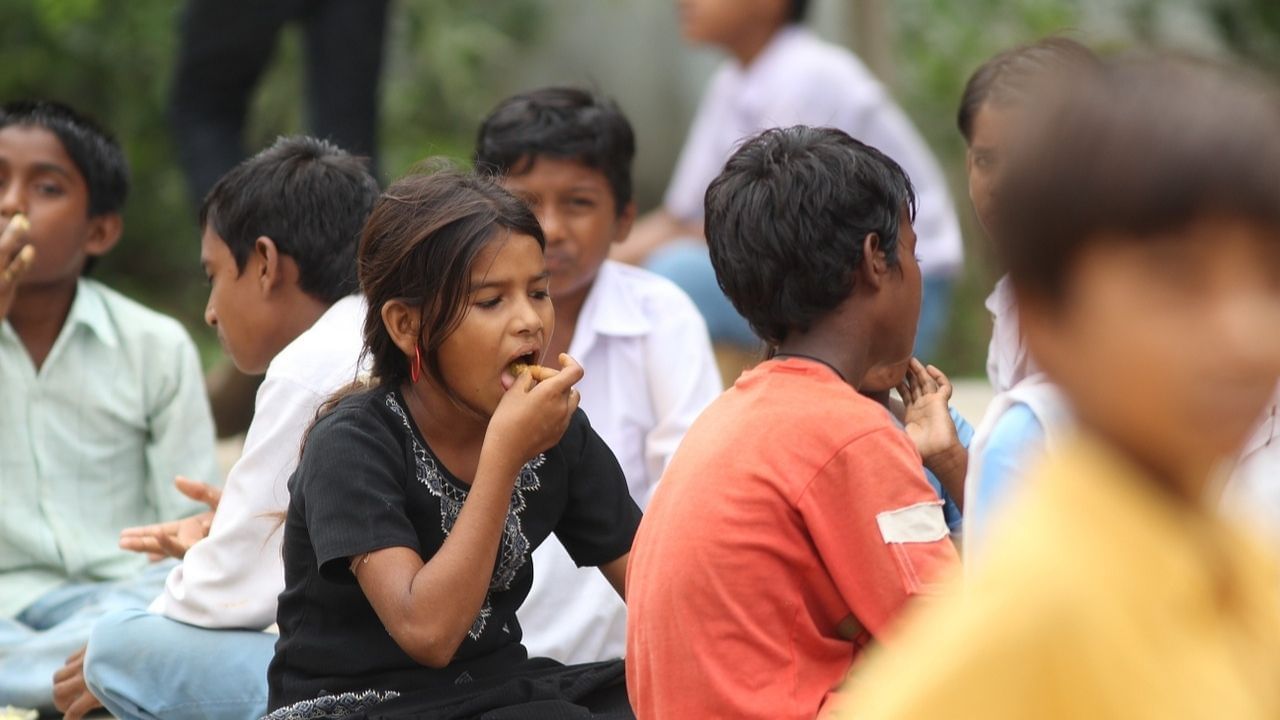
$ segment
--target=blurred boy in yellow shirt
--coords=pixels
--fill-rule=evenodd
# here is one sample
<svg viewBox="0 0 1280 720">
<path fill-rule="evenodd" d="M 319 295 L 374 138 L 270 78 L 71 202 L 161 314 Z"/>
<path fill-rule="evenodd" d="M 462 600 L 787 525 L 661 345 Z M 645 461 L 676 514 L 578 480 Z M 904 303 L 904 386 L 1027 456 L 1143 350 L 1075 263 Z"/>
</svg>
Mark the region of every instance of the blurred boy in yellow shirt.
<svg viewBox="0 0 1280 720">
<path fill-rule="evenodd" d="M 1078 437 L 1050 458 L 996 522 L 987 557 L 961 599 L 929 608 L 906 624 L 896 641 L 854 675 L 845 718 L 1280 718 L 1280 574 L 1267 553 L 1214 511 L 1223 463 L 1242 449 L 1280 376 L 1280 103 L 1271 89 L 1234 70 L 1166 57 L 1115 61 L 1093 80 L 1069 85 L 1044 103 L 1045 113 L 999 183 L 1003 196 L 997 240 L 1015 289 L 1023 332 L 1033 355 L 1068 398 L 1080 423 Z"/>
</svg>

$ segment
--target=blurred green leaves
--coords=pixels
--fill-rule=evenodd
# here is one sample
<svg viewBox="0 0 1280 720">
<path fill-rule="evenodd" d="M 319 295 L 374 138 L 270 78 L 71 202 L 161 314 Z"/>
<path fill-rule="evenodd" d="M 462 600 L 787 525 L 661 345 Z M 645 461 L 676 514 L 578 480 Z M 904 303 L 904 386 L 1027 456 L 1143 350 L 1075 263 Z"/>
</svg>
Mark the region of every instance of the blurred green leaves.
<svg viewBox="0 0 1280 720">
<path fill-rule="evenodd" d="M 126 235 L 94 274 L 135 298 L 182 319 L 210 355 L 217 351 L 200 318 L 207 291 L 198 267 L 198 233 L 194 217 L 195 201 L 188 197 L 183 174 L 177 163 L 166 115 L 167 94 L 173 70 L 180 0 L 6 0 L 0 4 L 0 99 L 45 98 L 63 101 L 97 118 L 117 135 L 130 159 L 133 186 L 125 215 Z M 437 0 L 392 2 L 384 69 L 380 156 L 385 174 L 395 176 L 428 154 L 467 155 L 476 123 L 493 100 L 485 90 L 535 37 L 543 13 L 537 0 Z M 255 92 L 245 147 L 262 148 L 278 135 L 303 131 L 303 75 L 299 32 L 288 28 L 280 38 L 274 61 Z"/>
</svg>

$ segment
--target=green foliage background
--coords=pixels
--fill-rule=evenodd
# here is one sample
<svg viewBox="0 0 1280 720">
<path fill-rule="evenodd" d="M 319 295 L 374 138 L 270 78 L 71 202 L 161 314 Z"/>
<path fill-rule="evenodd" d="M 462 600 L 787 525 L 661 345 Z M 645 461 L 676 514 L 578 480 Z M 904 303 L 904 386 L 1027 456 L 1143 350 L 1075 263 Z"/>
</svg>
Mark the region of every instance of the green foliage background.
<svg viewBox="0 0 1280 720">
<path fill-rule="evenodd" d="M 196 263 L 198 240 L 193 203 L 175 159 L 165 112 L 181 1 L 171 0 L 8 0 L 0 4 L 0 100 L 36 96 L 64 100 L 100 118 L 122 140 L 132 164 L 134 187 L 126 214 L 126 239 L 107 258 L 96 273 L 125 292 L 184 320 L 210 359 L 219 351 L 201 319 L 206 289 Z M 967 75 L 985 58 L 1005 47 L 1106 16 L 1116 29 L 1102 37 L 1077 35 L 1094 47 L 1160 40 L 1159 11 L 1175 4 L 1202 19 L 1220 45 L 1273 70 L 1280 70 L 1280 1 L 1265 0 L 883 0 L 891 18 L 894 89 L 949 170 L 958 206 L 966 207 L 962 146 L 953 125 L 954 107 Z M 383 85 L 381 164 L 386 177 L 394 177 L 428 154 L 467 155 L 477 119 L 496 101 L 505 76 L 529 54 L 554 53 L 543 32 L 559 13 L 572 12 L 575 3 L 622 0 L 403 0 L 393 3 Z M 981 302 L 996 274 L 981 235 L 969 226 L 969 260 L 941 357 L 953 374 L 981 374 L 989 324 Z M 305 130 L 300 114 L 302 77 L 297 33 L 287 30 L 277 50 L 277 59 L 256 92 L 246 147 L 259 148 L 280 134 Z"/>
</svg>

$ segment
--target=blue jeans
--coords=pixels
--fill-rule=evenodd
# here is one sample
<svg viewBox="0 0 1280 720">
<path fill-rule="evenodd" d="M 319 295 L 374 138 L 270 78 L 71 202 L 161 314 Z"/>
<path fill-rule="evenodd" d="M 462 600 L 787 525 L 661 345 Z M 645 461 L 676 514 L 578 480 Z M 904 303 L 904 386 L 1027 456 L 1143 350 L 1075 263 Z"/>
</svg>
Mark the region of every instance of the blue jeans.
<svg viewBox="0 0 1280 720">
<path fill-rule="evenodd" d="M 0 706 L 8 705 L 39 710 L 44 713 L 54 714 L 52 693 L 54 673 L 64 665 L 67 658 L 85 646 L 95 621 L 109 612 L 132 608 L 144 608 L 160 594 L 169 571 L 177 563 L 169 561 L 153 564 L 137 577 L 113 582 L 69 582 L 43 596 L 12 619 L 0 619 Z"/>
<path fill-rule="evenodd" d="M 693 240 L 678 240 L 665 245 L 654 252 L 646 263 L 646 268 L 674 282 L 689 295 L 703 316 L 713 341 L 752 349 L 759 348 L 760 342 L 745 319 L 740 316 L 719 287 L 705 242 Z M 926 362 L 933 361 L 937 344 L 949 318 L 952 281 L 951 277 L 924 277 L 922 285 L 922 307 L 915 345 L 915 355 Z"/>
<path fill-rule="evenodd" d="M 183 720 L 190 718 L 225 720 L 255 720 L 266 714 L 268 702 L 267 672 L 278 636 L 259 631 L 200 628 L 141 610 L 115 612 L 102 618 L 93 629 L 85 662 L 85 678 L 91 691 L 115 717 L 125 720 Z"/>
</svg>

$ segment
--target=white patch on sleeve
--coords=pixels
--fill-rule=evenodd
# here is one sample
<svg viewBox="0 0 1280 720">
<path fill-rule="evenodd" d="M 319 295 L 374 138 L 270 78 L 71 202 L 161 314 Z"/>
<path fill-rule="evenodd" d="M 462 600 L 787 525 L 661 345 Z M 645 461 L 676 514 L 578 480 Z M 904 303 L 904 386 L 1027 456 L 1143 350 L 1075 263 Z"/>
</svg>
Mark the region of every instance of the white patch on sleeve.
<svg viewBox="0 0 1280 720">
<path fill-rule="evenodd" d="M 895 510 L 878 513 L 876 517 L 882 537 L 886 543 L 926 543 L 935 542 L 947 537 L 949 533 L 940 501 L 932 501 L 913 505 Z"/>
</svg>

